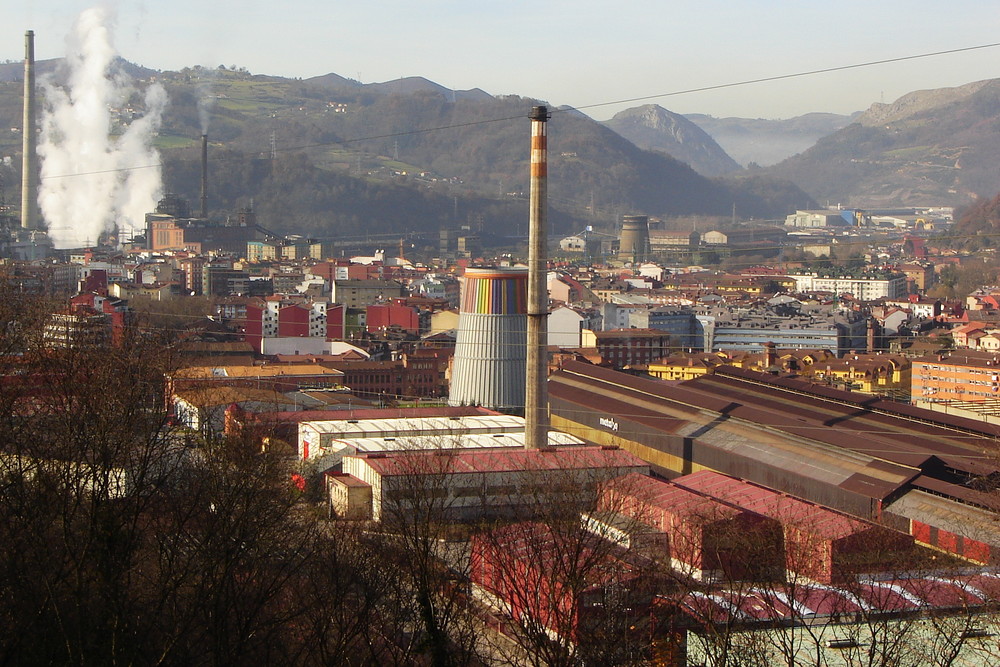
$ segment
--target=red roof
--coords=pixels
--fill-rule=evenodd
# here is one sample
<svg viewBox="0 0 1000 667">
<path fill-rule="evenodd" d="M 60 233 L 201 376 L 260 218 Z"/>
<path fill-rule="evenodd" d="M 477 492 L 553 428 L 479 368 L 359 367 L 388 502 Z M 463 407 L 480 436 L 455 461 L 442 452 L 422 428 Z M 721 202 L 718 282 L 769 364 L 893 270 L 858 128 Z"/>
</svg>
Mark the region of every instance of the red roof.
<svg viewBox="0 0 1000 667">
<path fill-rule="evenodd" d="M 608 503 L 609 497 L 617 493 L 639 501 L 642 506 L 634 509 L 641 511 L 645 508 L 651 510 L 649 519 L 657 519 L 658 510 L 674 516 L 715 521 L 728 519 L 746 512 L 730 505 L 722 503 L 703 494 L 674 484 L 644 475 L 634 473 L 608 481 L 602 488 L 601 504 Z M 612 501 L 610 506 L 600 508 L 621 511 L 620 503 Z M 658 526 L 663 530 L 667 526 Z"/>
<path fill-rule="evenodd" d="M 255 418 L 265 421 L 283 422 L 332 421 L 415 418 L 479 416 L 496 416 L 501 414 L 485 408 L 468 406 L 457 406 L 455 407 L 394 408 L 346 410 L 340 409 L 322 410 L 280 411 L 255 413 Z"/>
<path fill-rule="evenodd" d="M 879 527 L 874 524 L 850 517 L 830 509 L 742 480 L 709 470 L 703 470 L 672 480 L 678 485 L 771 518 L 785 524 L 830 540 L 835 540 Z"/>
<path fill-rule="evenodd" d="M 726 623 L 736 616 L 742 620 L 767 622 L 809 617 L 823 617 L 868 611 L 878 614 L 921 609 L 977 607 L 994 604 L 997 592 L 983 576 L 950 578 L 922 577 L 853 583 L 842 586 L 828 586 L 812 583 L 804 583 L 792 586 L 776 585 L 731 590 L 721 587 L 687 592 L 674 602 L 699 622 Z M 1000 583 L 1000 578 L 989 577 L 993 582 Z M 662 601 L 670 603 L 670 597 L 663 597 Z"/>
<path fill-rule="evenodd" d="M 416 457 L 445 462 L 446 466 L 432 469 L 427 472 L 446 471 L 450 474 L 517 471 L 626 468 L 648 471 L 648 464 L 627 451 L 615 448 L 573 446 L 568 448 L 518 449 L 445 450 L 393 452 L 356 455 L 382 476 L 414 475 L 414 461 Z"/>
</svg>

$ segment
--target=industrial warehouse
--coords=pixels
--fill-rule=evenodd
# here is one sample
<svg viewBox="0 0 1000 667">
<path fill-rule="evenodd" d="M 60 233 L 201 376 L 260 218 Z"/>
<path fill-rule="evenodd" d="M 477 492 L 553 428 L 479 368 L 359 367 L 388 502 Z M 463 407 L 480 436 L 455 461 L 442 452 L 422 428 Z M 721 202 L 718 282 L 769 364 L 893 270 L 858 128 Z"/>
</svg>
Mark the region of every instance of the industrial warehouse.
<svg viewBox="0 0 1000 667">
<path fill-rule="evenodd" d="M 1000 531 L 993 520 L 997 500 L 991 486 L 1000 471 L 1000 464 L 991 453 L 1000 427 L 780 377 L 732 368 L 673 385 L 571 361 L 549 378 L 552 426 L 592 442 L 621 446 L 650 463 L 654 471 L 669 478 L 704 470 L 720 472 L 907 533 L 921 543 L 981 563 L 994 561 L 1000 547 Z"/>
</svg>

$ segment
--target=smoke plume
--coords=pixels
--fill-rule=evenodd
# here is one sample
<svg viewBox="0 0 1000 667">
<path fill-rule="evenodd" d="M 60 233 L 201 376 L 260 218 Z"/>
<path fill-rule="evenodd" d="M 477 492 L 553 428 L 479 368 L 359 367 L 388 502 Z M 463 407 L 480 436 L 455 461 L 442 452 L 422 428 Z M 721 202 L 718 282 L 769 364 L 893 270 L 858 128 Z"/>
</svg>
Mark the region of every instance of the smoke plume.
<svg viewBox="0 0 1000 667">
<path fill-rule="evenodd" d="M 202 135 L 208 135 L 212 112 L 216 102 L 216 98 L 214 94 L 214 87 L 215 81 L 218 77 L 218 71 L 210 68 L 200 68 L 199 75 L 201 79 L 196 88 L 197 102 L 197 108 Z"/>
<path fill-rule="evenodd" d="M 144 94 L 144 115 L 132 119 L 127 109 L 129 99 L 134 91 L 126 74 L 116 67 L 117 55 L 112 39 L 113 15 L 103 8 L 90 8 L 79 16 L 67 41 L 66 85 L 58 85 L 52 76 L 42 78 L 44 112 L 41 121 L 41 140 L 38 150 L 41 160 L 41 182 L 38 202 L 56 248 L 72 248 L 97 243 L 101 233 L 118 228 L 126 238 L 143 230 L 145 214 L 153 210 L 162 193 L 160 156 L 152 146 L 152 140 L 159 128 L 167 100 L 166 91 L 158 84 L 149 85 Z"/>
</svg>

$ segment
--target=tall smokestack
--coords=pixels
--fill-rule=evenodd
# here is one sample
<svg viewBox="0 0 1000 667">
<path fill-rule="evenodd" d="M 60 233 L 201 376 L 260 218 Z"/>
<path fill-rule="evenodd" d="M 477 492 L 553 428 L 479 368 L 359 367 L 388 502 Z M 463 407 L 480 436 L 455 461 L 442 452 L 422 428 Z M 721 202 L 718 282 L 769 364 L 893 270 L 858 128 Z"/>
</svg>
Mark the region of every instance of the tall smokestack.
<svg viewBox="0 0 1000 667">
<path fill-rule="evenodd" d="M 201 219 L 207 219 L 208 215 L 208 208 L 207 204 L 208 196 L 208 141 L 207 134 L 203 134 L 201 138 L 202 139 L 201 146 Z"/>
<path fill-rule="evenodd" d="M 35 83 L 34 64 L 34 32 L 28 29 L 25 34 L 23 122 L 21 215 L 21 228 L 34 231 L 39 228 L 37 196 L 38 182 L 36 163 Z"/>
<path fill-rule="evenodd" d="M 549 425 L 547 389 L 547 333 L 548 299 L 546 279 L 547 273 L 547 146 L 546 125 L 549 115 L 546 106 L 535 106 L 531 113 L 530 197 L 529 204 L 529 233 L 526 378 L 525 407 L 526 430 L 525 447 L 529 449 L 539 449 L 547 446 Z"/>
</svg>

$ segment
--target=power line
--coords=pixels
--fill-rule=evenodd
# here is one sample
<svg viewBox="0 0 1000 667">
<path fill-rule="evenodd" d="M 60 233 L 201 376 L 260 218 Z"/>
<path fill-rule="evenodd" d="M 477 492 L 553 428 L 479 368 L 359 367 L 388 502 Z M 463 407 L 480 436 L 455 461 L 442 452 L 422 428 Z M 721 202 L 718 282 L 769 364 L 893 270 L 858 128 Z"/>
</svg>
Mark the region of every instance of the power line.
<svg viewBox="0 0 1000 667">
<path fill-rule="evenodd" d="M 623 99 L 618 101 L 597 103 L 578 107 L 553 109 L 553 113 L 594 108 L 618 104 L 629 103 L 694 93 L 711 91 L 756 84 L 861 68 L 873 66 L 952 54 L 996 47 L 1000 46 L 1000 42 L 898 57 L 819 69 L 734 82 L 638 97 Z"/>
</svg>

